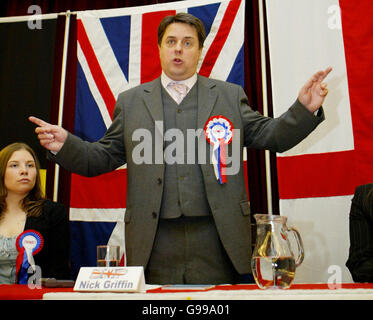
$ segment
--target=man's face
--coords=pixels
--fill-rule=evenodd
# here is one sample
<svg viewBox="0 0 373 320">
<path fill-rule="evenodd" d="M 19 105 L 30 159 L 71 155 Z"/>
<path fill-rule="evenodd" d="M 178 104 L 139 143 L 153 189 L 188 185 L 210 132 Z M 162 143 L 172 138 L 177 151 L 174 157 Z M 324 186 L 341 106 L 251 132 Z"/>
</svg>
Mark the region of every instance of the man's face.
<svg viewBox="0 0 373 320">
<path fill-rule="evenodd" d="M 159 47 L 159 53 L 162 69 L 166 74 L 170 78 L 177 81 L 186 79 L 192 76 L 196 71 L 202 49 L 199 48 L 199 43 L 196 29 L 188 24 L 182 23 L 171 23 L 166 29 Z"/>
</svg>

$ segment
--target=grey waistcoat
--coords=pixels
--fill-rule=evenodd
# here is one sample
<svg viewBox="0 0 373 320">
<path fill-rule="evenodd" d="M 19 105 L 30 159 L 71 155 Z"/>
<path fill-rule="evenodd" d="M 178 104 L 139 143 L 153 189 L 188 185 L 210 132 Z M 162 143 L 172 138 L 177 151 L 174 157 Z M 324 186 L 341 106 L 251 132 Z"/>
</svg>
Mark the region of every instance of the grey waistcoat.
<svg viewBox="0 0 373 320">
<path fill-rule="evenodd" d="M 164 109 L 165 151 L 165 162 L 164 185 L 161 207 L 160 217 L 166 219 L 179 217 L 183 215 L 188 216 L 205 216 L 211 214 L 205 191 L 201 170 L 197 160 L 197 138 L 194 139 L 195 150 L 193 159 L 187 159 L 187 129 L 196 129 L 197 123 L 198 100 L 197 97 L 197 82 L 179 105 L 172 99 L 162 86 L 162 97 Z M 171 160 L 175 160 L 173 164 L 170 164 Z M 167 130 L 174 129 L 170 131 Z"/>
</svg>

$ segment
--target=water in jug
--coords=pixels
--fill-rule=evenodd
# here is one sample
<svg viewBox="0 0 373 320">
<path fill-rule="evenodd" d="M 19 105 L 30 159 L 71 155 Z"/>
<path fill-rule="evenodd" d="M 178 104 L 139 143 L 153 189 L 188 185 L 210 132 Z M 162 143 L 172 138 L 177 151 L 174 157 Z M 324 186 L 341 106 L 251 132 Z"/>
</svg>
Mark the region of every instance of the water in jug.
<svg viewBox="0 0 373 320">
<path fill-rule="evenodd" d="M 262 289 L 266 289 L 270 288 L 277 289 L 285 289 L 289 288 L 295 276 L 296 267 L 300 265 L 304 258 L 304 253 L 302 240 L 298 231 L 294 227 L 288 228 L 286 224 L 287 217 L 278 215 L 258 214 L 254 215 L 257 225 L 257 234 L 255 246 L 251 261 L 253 275 L 257 285 Z M 289 234 L 293 234 L 297 247 L 297 257 L 294 256 L 289 239 Z"/>
</svg>

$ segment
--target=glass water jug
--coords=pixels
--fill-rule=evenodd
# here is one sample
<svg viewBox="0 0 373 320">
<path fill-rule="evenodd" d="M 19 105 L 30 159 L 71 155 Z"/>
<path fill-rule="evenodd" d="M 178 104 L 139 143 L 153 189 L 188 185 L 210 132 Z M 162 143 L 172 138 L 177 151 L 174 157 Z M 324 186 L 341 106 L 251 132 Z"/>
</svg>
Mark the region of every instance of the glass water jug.
<svg viewBox="0 0 373 320">
<path fill-rule="evenodd" d="M 295 276 L 296 267 L 300 265 L 304 258 L 304 252 L 302 240 L 298 231 L 294 228 L 288 228 L 286 224 L 287 220 L 285 216 L 262 214 L 254 214 L 257 225 L 257 234 L 255 246 L 251 261 L 252 270 L 254 278 L 259 288 L 264 289 L 270 288 L 281 289 L 285 289 L 289 288 Z M 288 236 L 293 233 L 297 246 L 298 256 L 295 259 Z"/>
</svg>

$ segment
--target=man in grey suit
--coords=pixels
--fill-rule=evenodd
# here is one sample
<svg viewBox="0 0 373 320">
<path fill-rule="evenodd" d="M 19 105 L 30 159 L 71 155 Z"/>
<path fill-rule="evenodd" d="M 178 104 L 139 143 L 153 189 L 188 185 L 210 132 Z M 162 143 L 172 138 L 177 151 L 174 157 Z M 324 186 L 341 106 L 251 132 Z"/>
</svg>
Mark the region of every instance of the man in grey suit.
<svg viewBox="0 0 373 320">
<path fill-rule="evenodd" d="M 50 157 L 67 169 L 85 176 L 94 176 L 113 170 L 126 163 L 128 176 L 125 242 L 128 266 L 144 266 L 146 282 L 160 284 L 185 283 L 237 283 L 240 275 L 250 273 L 251 241 L 250 216 L 242 163 L 242 150 L 244 146 L 282 152 L 298 144 L 325 119 L 321 106 L 327 93 L 326 84 L 322 82 L 332 68 L 317 72 L 301 89 L 297 100 L 283 115 L 275 119 L 264 117 L 250 108 L 243 89 L 236 85 L 199 76 L 196 72 L 203 45 L 205 34 L 202 22 L 190 14 L 181 13 L 163 19 L 158 29 L 158 42 L 162 73 L 161 77 L 121 93 L 117 100 L 112 124 L 102 139 L 93 143 L 85 142 L 58 126 L 52 125 L 31 116 L 30 120 L 39 126 L 35 129 L 41 144 L 51 152 Z M 239 165 L 235 170 L 224 166 L 224 160 L 215 161 L 225 150 L 231 156 L 232 167 L 237 158 Z M 182 84 L 183 93 L 173 87 Z M 213 146 L 213 152 L 202 152 L 210 149 L 210 142 Z M 222 151 L 216 156 L 215 150 Z"/>
</svg>

